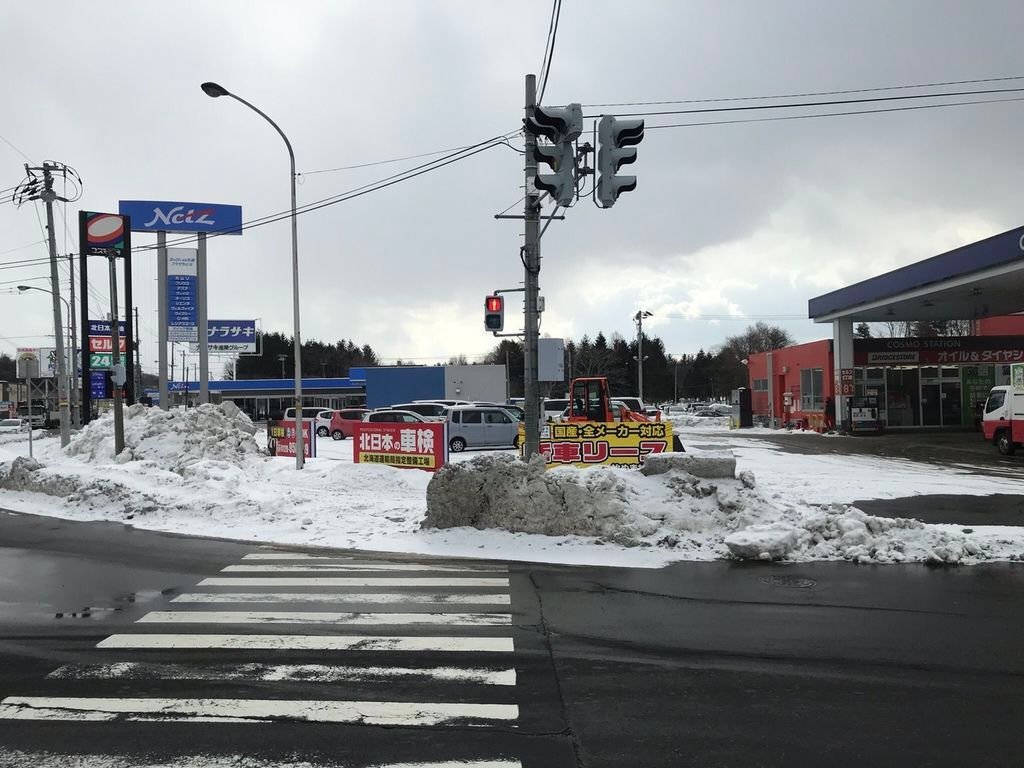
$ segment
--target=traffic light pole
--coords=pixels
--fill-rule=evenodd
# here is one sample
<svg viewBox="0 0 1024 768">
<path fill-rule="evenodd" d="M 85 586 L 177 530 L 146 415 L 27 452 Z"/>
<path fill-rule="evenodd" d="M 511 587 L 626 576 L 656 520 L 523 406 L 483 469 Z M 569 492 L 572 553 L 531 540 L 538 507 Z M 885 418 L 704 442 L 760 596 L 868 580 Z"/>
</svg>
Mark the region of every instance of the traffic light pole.
<svg viewBox="0 0 1024 768">
<path fill-rule="evenodd" d="M 523 250 L 525 298 L 524 337 L 524 373 L 525 447 L 524 456 L 527 460 L 539 452 L 540 432 L 540 418 L 538 378 L 538 344 L 539 326 L 537 309 L 538 305 L 540 260 L 539 224 L 540 214 L 539 194 L 534 181 L 537 170 L 537 162 L 535 158 L 536 136 L 528 129 L 525 133 L 524 174 L 525 191 L 524 214 L 525 221 Z M 527 74 L 525 84 L 525 116 L 527 120 L 533 116 L 536 106 L 536 75 Z"/>
</svg>

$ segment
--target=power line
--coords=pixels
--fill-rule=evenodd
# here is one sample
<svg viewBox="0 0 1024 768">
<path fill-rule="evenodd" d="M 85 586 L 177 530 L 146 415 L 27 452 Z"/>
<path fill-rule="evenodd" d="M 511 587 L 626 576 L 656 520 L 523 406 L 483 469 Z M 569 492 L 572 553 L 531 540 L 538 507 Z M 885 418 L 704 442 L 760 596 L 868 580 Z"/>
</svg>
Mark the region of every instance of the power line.
<svg viewBox="0 0 1024 768">
<path fill-rule="evenodd" d="M 874 97 L 861 99 L 849 99 L 781 104 L 751 105 L 728 107 L 716 107 L 685 110 L 671 110 L 617 113 L 613 116 L 657 116 L 710 113 L 753 111 L 783 109 L 806 108 L 826 106 L 837 106 L 866 103 L 874 103 L 948 97 L 997 94 L 1004 93 L 1018 93 L 1024 91 L 1024 88 L 1009 88 L 1005 89 L 989 89 L 934 93 L 914 95 Z M 596 118 L 602 115 L 584 115 L 585 118 Z"/>
<path fill-rule="evenodd" d="M 504 134 L 468 146 L 472 151 L 460 150 L 438 159 L 400 172 L 376 181 L 297 207 L 297 216 L 362 196 L 411 179 L 465 159 L 497 146 L 503 146 Z M 243 223 L 241 230 L 243 231 L 290 218 L 290 210 L 267 215 Z M 194 241 L 193 235 L 166 242 L 167 247 Z M 132 247 L 134 251 L 156 250 L 156 245 Z M 208 237 L 219 237 L 224 232 L 210 232 Z"/>
<path fill-rule="evenodd" d="M 0 135 L 0 139 L 16 152 L 29 162 L 33 162 L 30 157 L 23 152 L 9 140 L 2 135 Z"/>
<path fill-rule="evenodd" d="M 22 250 L 29 248 L 34 247 L 40 244 L 45 244 L 46 240 L 41 240 L 39 241 L 35 241 L 31 243 L 4 251 L 0 251 L 0 255 L 4 255 Z"/>
<path fill-rule="evenodd" d="M 305 176 L 349 170 L 359 169 L 426 157 L 469 149 L 474 145 L 449 148 L 401 157 L 383 160 L 316 170 L 310 171 L 298 172 L 295 176 Z M 508 136 L 516 135 L 520 131 L 515 131 L 505 135 Z"/>
<path fill-rule="evenodd" d="M 798 93 L 736 97 L 629 102 L 582 104 L 586 107 L 653 106 L 675 104 L 712 103 L 739 101 L 768 100 L 786 98 L 801 98 L 817 96 L 838 95 L 936 87 L 1022 80 L 1024 75 L 960 80 L 942 81 L 936 82 L 838 90 L 814 91 Z"/>
<path fill-rule="evenodd" d="M 940 104 L 927 104 L 864 110 L 856 110 L 810 114 L 725 120 L 706 121 L 645 126 L 645 131 L 658 129 L 724 125 L 792 120 L 887 113 L 961 106 L 1003 103 L 1024 101 L 1024 97 L 1015 97 L 1011 98 L 952 102 Z"/>
<path fill-rule="evenodd" d="M 546 44 L 544 59 L 541 66 L 541 78 L 538 95 L 536 102 L 539 106 L 542 102 L 548 80 L 554 52 L 555 43 L 560 16 L 561 0 L 553 0 L 551 19 L 549 25 L 548 40 Z"/>
</svg>

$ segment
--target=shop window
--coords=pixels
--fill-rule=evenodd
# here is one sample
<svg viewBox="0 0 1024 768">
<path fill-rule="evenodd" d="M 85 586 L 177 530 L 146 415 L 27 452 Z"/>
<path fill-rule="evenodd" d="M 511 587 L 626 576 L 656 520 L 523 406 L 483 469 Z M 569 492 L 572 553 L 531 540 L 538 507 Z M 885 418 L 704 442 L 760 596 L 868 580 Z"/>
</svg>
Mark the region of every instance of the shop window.
<svg viewBox="0 0 1024 768">
<path fill-rule="evenodd" d="M 822 368 L 801 369 L 801 408 L 805 411 L 824 411 L 824 377 Z"/>
</svg>

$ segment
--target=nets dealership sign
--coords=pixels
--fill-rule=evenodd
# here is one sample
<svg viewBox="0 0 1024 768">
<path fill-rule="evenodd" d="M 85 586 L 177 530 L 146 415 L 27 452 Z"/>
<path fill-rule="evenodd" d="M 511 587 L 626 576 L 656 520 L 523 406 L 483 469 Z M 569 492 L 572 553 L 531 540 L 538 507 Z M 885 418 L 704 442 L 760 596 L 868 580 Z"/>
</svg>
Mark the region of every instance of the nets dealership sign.
<svg viewBox="0 0 1024 768">
<path fill-rule="evenodd" d="M 123 216 L 130 216 L 133 231 L 172 232 L 198 232 L 237 235 L 242 235 L 242 207 L 234 205 L 190 202 L 122 200 L 119 204 L 119 213 Z"/>
</svg>

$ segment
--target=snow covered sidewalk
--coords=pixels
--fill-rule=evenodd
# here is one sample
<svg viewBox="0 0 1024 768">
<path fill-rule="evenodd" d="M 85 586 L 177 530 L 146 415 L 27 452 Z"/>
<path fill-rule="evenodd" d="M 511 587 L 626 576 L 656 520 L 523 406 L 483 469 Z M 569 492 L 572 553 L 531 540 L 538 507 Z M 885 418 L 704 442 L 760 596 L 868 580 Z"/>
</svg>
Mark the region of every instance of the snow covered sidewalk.
<svg viewBox="0 0 1024 768">
<path fill-rule="evenodd" d="M 36 462 L 26 460 L 27 442 L 0 445 L 0 506 L 13 510 L 83 520 L 113 520 L 155 530 L 295 545 L 549 562 L 656 567 L 678 559 L 704 560 L 732 556 L 797 560 L 838 559 L 878 562 L 928 561 L 969 563 L 1024 558 L 1024 529 L 939 526 L 869 516 L 846 505 L 873 492 L 907 496 L 908 492 L 1023 493 L 1021 481 L 971 476 L 969 487 L 957 470 L 872 457 L 794 455 L 749 439 L 737 449 L 737 477 L 697 477 L 681 466 L 656 475 L 612 468 L 533 470 L 501 452 L 457 455 L 451 471 L 467 477 L 490 468 L 531 489 L 515 515 L 455 519 L 456 527 L 423 529 L 431 474 L 416 470 L 352 464 L 352 441 L 319 440 L 318 457 L 297 473 L 292 459 L 267 457 L 262 449 L 264 440 L 244 415 L 229 405 L 168 412 L 136 406 L 126 412 L 126 452 L 114 457 L 110 417 L 101 418 L 79 433 L 65 451 L 53 437 L 36 441 Z M 544 493 L 580 518 L 575 523 L 539 532 L 534 521 Z M 851 461 L 871 478 L 872 488 L 850 487 Z M 591 525 L 597 492 L 602 499 L 600 526 Z M 702 443 L 719 439 L 708 432 L 699 438 Z"/>
</svg>

